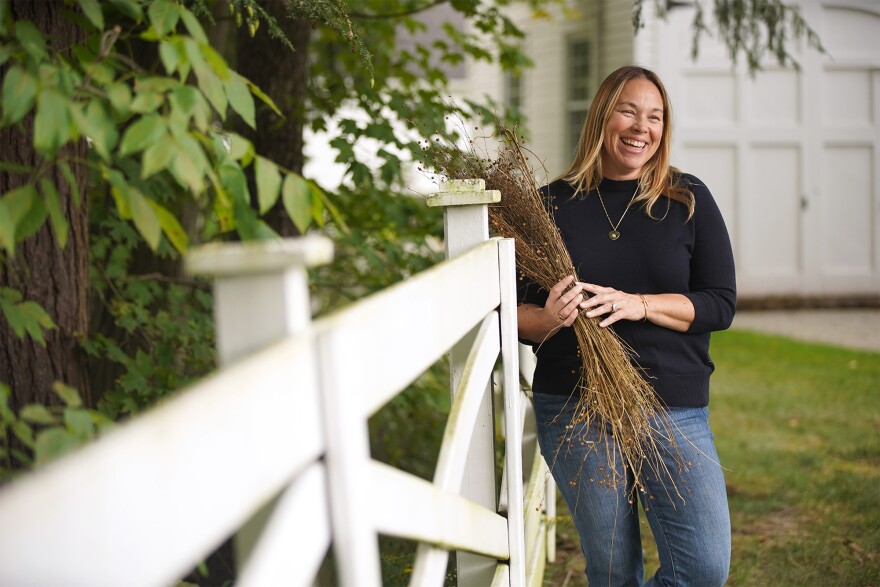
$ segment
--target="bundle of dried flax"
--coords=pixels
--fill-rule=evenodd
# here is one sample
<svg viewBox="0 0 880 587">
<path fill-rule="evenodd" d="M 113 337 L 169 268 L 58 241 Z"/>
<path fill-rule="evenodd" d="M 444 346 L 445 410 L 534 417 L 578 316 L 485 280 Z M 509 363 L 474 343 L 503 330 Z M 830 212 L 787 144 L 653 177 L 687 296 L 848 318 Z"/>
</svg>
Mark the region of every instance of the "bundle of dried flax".
<svg viewBox="0 0 880 587">
<path fill-rule="evenodd" d="M 626 480 L 618 471 L 625 469 L 631 472 L 640 491 L 644 491 L 643 481 L 648 474 L 671 481 L 666 490 L 679 493 L 672 472 L 662 463 L 661 451 L 677 455 L 670 425 L 659 399 L 631 362 L 635 355 L 611 329 L 598 327 L 599 320 L 580 315 L 572 326 L 577 338 L 582 367 L 575 413 L 566 442 L 584 442 L 577 431 L 594 424 L 603 436 L 610 430 L 613 443 L 600 443 L 608 449 L 609 476 L 597 482 L 614 485 Z M 503 140 L 496 157 L 479 157 L 471 150 L 465 151 L 448 145 L 434 144 L 428 159 L 440 174 L 450 179 L 484 179 L 487 189 L 501 190 L 501 202 L 488 208 L 490 225 L 501 236 L 515 239 L 516 262 L 518 271 L 548 291 L 564 277 L 577 274 L 559 231 L 553 220 L 551 197 L 541 191 L 521 144 L 512 130 L 502 127 L 500 131 Z"/>
</svg>

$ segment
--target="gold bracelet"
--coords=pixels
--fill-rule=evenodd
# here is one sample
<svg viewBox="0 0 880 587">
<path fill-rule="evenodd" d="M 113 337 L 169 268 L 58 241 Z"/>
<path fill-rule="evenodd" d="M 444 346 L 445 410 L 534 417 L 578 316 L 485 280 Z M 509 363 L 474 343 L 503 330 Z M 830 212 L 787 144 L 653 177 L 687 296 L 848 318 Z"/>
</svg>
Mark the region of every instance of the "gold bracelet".
<svg viewBox="0 0 880 587">
<path fill-rule="evenodd" d="M 643 321 L 647 321 L 648 319 L 648 305 L 644 295 L 639 293 L 640 294 L 637 294 L 640 298 L 645 310 Z"/>
</svg>

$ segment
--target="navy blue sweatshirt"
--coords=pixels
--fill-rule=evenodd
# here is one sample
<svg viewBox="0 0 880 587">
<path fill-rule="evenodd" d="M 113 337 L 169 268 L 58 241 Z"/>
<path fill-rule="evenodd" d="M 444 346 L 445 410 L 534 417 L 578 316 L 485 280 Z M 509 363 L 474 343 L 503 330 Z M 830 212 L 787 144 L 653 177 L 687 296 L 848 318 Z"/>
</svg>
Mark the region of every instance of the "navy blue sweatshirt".
<svg viewBox="0 0 880 587">
<path fill-rule="evenodd" d="M 688 331 L 682 333 L 647 322 L 623 320 L 610 327 L 638 354 L 632 360 L 668 407 L 702 407 L 708 405 L 710 375 L 715 370 L 709 354 L 710 332 L 728 328 L 732 321 L 736 303 L 734 260 L 727 230 L 717 205 L 707 187 L 698 178 L 685 174 L 680 178 L 695 195 L 695 214 L 687 221 L 687 206 L 661 197 L 652 213 L 658 220 L 651 219 L 640 204 L 630 209 L 619 226 L 620 237 L 613 241 L 607 236 L 611 228 L 595 191 L 576 197 L 572 186 L 562 179 L 542 188 L 554 198 L 554 216 L 581 281 L 614 288 L 631 294 L 680 293 L 690 298 L 695 310 L 695 318 Z M 538 359 L 533 386 L 534 392 L 570 395 L 576 388 L 580 375 L 580 362 L 573 328 L 562 328 L 557 334 L 544 342 L 532 341 Z M 616 181 L 603 179 L 600 189 L 608 214 L 615 223 L 619 220 L 637 187 L 637 181 Z M 519 302 L 544 306 L 548 293 L 526 278 L 519 281 Z"/>
</svg>

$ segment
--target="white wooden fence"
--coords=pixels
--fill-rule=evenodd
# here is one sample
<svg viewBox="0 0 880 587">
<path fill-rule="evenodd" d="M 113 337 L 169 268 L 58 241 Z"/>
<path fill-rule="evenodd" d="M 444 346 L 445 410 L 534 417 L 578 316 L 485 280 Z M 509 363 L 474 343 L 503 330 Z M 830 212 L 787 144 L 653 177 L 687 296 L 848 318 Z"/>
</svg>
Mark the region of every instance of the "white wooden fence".
<svg viewBox="0 0 880 587">
<path fill-rule="evenodd" d="M 264 244 L 205 247 L 188 258 L 191 272 L 215 275 L 215 308 L 220 370 L 88 446 L 0 489 L 0 584 L 7 587 L 120 586 L 171 586 L 228 538 L 236 534 L 240 586 L 312 585 L 331 544 L 340 584 L 349 587 L 381 585 L 378 533 L 419 542 L 411 585 L 444 585 L 449 550 L 457 550 L 458 585 L 541 585 L 545 560 L 553 558 L 554 489 L 535 444 L 533 420 L 520 384 L 513 241 L 488 238 L 486 204 L 499 198 L 475 182 L 453 182 L 430 203 L 445 206 L 448 261 L 313 323 L 310 317 L 306 267 L 331 260 L 333 248 L 325 238 L 313 237 Z M 366 420 L 448 352 L 454 397 L 432 483 L 370 459 Z M 502 488 L 496 489 L 492 374 L 499 356 L 505 454 Z M 524 365 L 525 380 L 530 383 L 530 365 Z"/>
</svg>

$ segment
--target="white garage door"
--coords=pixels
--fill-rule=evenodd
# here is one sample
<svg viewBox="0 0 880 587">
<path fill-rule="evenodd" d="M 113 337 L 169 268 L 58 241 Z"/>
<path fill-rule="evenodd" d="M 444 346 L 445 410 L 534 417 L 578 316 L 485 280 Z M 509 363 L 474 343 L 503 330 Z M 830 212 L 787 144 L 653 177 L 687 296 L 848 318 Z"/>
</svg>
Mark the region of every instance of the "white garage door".
<svg viewBox="0 0 880 587">
<path fill-rule="evenodd" d="M 820 55 L 812 50 L 795 51 L 802 71 L 784 70 L 771 65 L 751 79 L 742 67 L 733 72 L 725 49 L 707 39 L 702 43 L 699 61 L 690 59 L 690 9 L 672 10 L 666 22 L 657 22 L 636 38 L 636 60 L 656 70 L 665 81 L 672 99 L 675 125 L 673 163 L 705 180 L 719 201 L 733 239 L 741 296 L 748 297 L 770 295 L 816 296 L 825 295 L 880 295 L 880 17 L 880 0 L 823 2 L 803 0 L 801 13 L 818 33 L 830 55 Z"/>
</svg>

